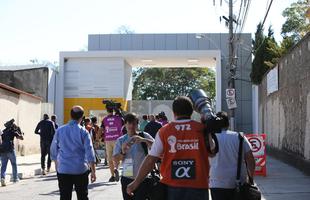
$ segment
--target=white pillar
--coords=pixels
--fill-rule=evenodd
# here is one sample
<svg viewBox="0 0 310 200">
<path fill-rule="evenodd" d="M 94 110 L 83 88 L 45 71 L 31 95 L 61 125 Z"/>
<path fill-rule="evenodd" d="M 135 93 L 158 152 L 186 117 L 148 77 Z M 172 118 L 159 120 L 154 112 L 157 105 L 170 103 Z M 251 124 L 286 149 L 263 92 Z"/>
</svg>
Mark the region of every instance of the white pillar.
<svg viewBox="0 0 310 200">
<path fill-rule="evenodd" d="M 252 85 L 252 118 L 253 122 L 252 120 L 253 128 L 253 133 L 258 133 L 259 129 L 258 131 L 259 123 L 259 115 L 258 111 L 259 113 L 258 96 L 258 86 L 254 85 Z"/>
<path fill-rule="evenodd" d="M 221 64 L 221 52 L 219 51 L 218 55 L 216 57 L 216 80 L 215 84 L 216 90 L 216 112 L 218 112 L 222 110 L 222 81 Z"/>
</svg>

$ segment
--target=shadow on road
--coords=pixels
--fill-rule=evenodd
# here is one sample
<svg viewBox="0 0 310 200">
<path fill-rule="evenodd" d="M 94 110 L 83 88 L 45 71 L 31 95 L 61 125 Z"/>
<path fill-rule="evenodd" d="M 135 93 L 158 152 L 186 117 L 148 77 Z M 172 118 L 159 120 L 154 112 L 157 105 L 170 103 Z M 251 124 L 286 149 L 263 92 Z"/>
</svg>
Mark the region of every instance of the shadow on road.
<svg viewBox="0 0 310 200">
<path fill-rule="evenodd" d="M 88 189 L 92 189 L 97 187 L 106 186 L 110 186 L 117 185 L 117 183 L 113 182 L 115 183 L 111 182 L 97 182 L 99 183 L 94 183 L 89 185 L 88 188 Z"/>
<path fill-rule="evenodd" d="M 109 169 L 109 167 L 110 166 L 101 164 L 96 167 L 97 170 L 104 169 Z"/>
<path fill-rule="evenodd" d="M 98 187 L 105 186 L 110 186 L 117 185 L 117 183 L 105 182 L 97 182 L 99 183 L 94 183 L 89 185 L 88 188 L 90 190 Z M 60 195 L 60 194 L 59 190 L 57 190 L 47 193 L 42 193 L 38 195 L 45 196 L 51 196 Z M 51 177 L 51 181 L 53 179 L 55 179 L 55 177 Z M 73 192 L 75 192 L 74 188 L 72 191 Z M 48 180 L 42 180 L 45 181 L 50 181 Z M 56 178 L 57 180 L 57 177 Z"/>
<path fill-rule="evenodd" d="M 48 193 L 39 194 L 39 195 L 44 196 L 51 196 L 60 195 L 60 194 L 59 190 L 55 190 L 57 191 L 53 191 Z"/>
<path fill-rule="evenodd" d="M 57 175 L 53 175 L 49 176 L 42 176 L 38 177 L 38 181 L 37 179 L 36 182 L 47 181 L 53 181 L 57 180 Z"/>
<path fill-rule="evenodd" d="M 32 163 L 21 163 L 17 165 L 19 166 L 27 166 L 38 165 L 41 163 L 39 162 L 36 162 Z"/>
</svg>

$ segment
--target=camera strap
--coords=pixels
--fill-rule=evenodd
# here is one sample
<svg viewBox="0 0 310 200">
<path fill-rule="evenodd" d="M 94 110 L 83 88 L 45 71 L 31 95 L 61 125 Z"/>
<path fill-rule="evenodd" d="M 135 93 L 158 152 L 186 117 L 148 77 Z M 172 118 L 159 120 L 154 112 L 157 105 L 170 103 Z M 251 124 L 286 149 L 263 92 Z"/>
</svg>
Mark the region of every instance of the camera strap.
<svg viewBox="0 0 310 200">
<path fill-rule="evenodd" d="M 239 143 L 238 157 L 237 172 L 236 180 L 237 186 L 240 186 L 241 182 L 240 178 L 241 174 L 242 161 L 243 155 L 242 157 L 243 147 L 243 141 L 244 139 L 242 134 L 240 133 L 238 133 Z"/>
<path fill-rule="evenodd" d="M 142 142 L 141 141 L 141 145 L 143 149 L 146 156 L 148 155 L 148 148 L 146 143 Z M 143 138 L 145 138 L 144 134 L 141 130 L 141 132 L 139 132 L 139 136 Z"/>
</svg>

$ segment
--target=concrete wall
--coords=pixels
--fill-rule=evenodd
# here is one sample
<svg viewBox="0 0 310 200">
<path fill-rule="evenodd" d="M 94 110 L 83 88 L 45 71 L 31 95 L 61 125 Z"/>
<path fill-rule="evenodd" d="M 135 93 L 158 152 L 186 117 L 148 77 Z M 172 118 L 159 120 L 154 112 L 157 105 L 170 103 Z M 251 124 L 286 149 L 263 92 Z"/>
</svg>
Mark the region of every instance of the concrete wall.
<svg viewBox="0 0 310 200">
<path fill-rule="evenodd" d="M 295 157 L 298 157 L 307 161 L 310 161 L 310 34 L 308 34 L 286 55 L 279 60 L 278 67 L 278 82 L 279 89 L 275 92 L 267 95 L 267 78 L 265 77 L 259 87 L 259 126 L 260 132 L 265 132 L 267 135 L 267 145 L 283 152 L 289 153 Z"/>
<path fill-rule="evenodd" d="M 34 130 L 37 124 L 41 118 L 41 100 L 29 96 L 24 94 L 17 94 L 4 89 L 0 89 L 0 106 L 1 110 L 0 121 L 0 129 L 4 130 L 4 123 L 9 120 L 13 118 L 15 119 L 17 125 L 20 126 L 21 130 L 25 133 L 23 141 L 19 140 L 15 140 L 16 149 L 19 154 L 28 154 L 39 153 L 40 148 L 39 141 L 39 136 L 34 134 Z"/>
<path fill-rule="evenodd" d="M 229 53 L 228 43 L 229 35 L 224 33 L 208 33 L 204 34 L 200 34 L 204 37 L 198 39 L 195 34 L 105 34 L 89 35 L 88 40 L 88 51 L 113 51 L 118 50 L 125 51 L 146 50 L 144 51 L 153 50 L 221 50 L 221 85 L 222 97 L 221 102 L 223 110 L 227 111 L 226 95 L 225 91 L 228 86 L 229 67 L 228 62 L 228 51 Z M 252 85 L 250 81 L 251 61 L 251 34 L 247 33 L 242 33 L 240 36 L 240 42 L 237 47 L 237 55 L 238 59 L 237 61 L 236 84 L 236 98 L 238 107 L 236 110 L 236 130 L 250 133 L 253 131 L 252 120 Z"/>
<path fill-rule="evenodd" d="M 144 114 L 150 115 L 149 114 L 159 115 L 158 114 L 163 111 L 166 115 L 169 121 L 173 121 L 174 119 L 173 113 L 172 110 L 172 106 L 173 100 L 131 100 L 133 101 L 129 101 L 128 106 L 129 106 L 128 111 L 136 113 L 141 119 Z M 200 116 L 198 113 L 194 112 L 192 116 L 192 119 L 194 119 L 198 121 L 200 121 Z"/>
<path fill-rule="evenodd" d="M 0 73 L 0 82 L 10 86 L 26 92 L 42 98 L 44 102 L 48 102 L 48 88 L 49 74 L 49 70 L 46 66 L 42 68 L 27 69 L 21 70 L 1 70 Z"/>
</svg>

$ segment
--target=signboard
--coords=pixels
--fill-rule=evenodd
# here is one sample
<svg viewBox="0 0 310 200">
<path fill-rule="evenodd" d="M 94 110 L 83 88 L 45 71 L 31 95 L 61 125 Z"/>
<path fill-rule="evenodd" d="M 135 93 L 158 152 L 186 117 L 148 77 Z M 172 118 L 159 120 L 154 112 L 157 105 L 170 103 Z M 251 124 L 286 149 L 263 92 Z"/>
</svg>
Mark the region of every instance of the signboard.
<svg viewBox="0 0 310 200">
<path fill-rule="evenodd" d="M 237 105 L 235 95 L 236 97 L 235 93 L 235 89 L 233 88 L 228 88 L 230 89 L 226 89 L 226 98 L 228 109 L 232 109 L 237 108 Z"/>
<path fill-rule="evenodd" d="M 234 98 L 228 98 L 226 99 L 227 103 L 228 109 L 232 109 L 237 108 L 236 99 Z"/>
<path fill-rule="evenodd" d="M 278 66 L 276 66 L 276 67 L 269 71 L 267 75 L 267 95 L 268 95 L 274 92 L 278 91 Z"/>
<path fill-rule="evenodd" d="M 231 88 L 230 89 L 226 89 L 226 98 L 235 98 L 235 89 Z"/>
<path fill-rule="evenodd" d="M 252 147 L 252 151 L 256 162 L 255 172 L 255 176 L 256 175 L 266 176 L 266 151 L 265 144 L 266 134 L 245 134 Z"/>
</svg>

